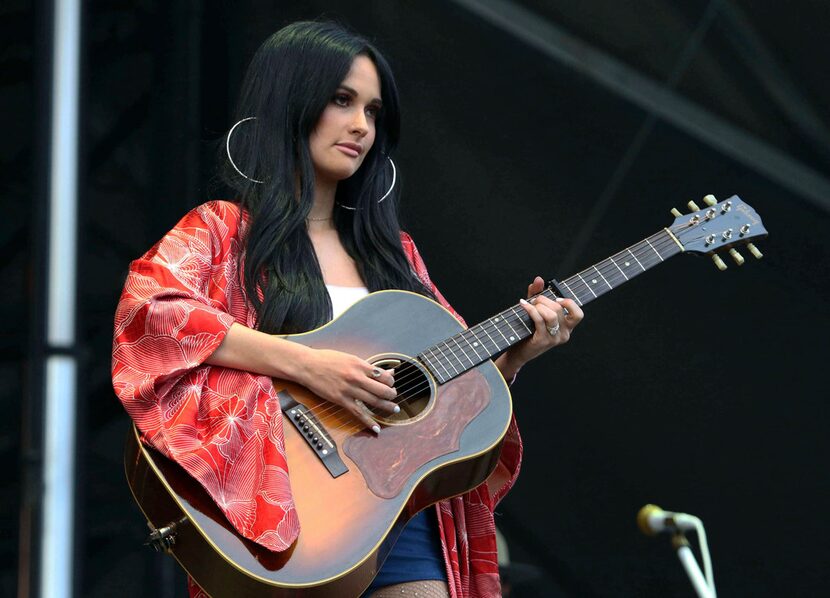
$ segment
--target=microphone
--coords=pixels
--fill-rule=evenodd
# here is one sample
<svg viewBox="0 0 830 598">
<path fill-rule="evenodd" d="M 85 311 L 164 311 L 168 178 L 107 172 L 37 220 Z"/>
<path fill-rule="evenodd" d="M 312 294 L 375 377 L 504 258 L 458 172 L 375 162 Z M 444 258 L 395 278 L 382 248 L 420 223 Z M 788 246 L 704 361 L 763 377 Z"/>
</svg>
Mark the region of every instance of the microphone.
<svg viewBox="0 0 830 598">
<path fill-rule="evenodd" d="M 696 529 L 696 525 L 700 520 L 696 517 L 688 514 L 665 511 L 653 504 L 647 504 L 640 509 L 637 516 L 637 523 L 642 532 L 647 535 L 651 536 L 665 531 L 676 532 Z"/>
</svg>

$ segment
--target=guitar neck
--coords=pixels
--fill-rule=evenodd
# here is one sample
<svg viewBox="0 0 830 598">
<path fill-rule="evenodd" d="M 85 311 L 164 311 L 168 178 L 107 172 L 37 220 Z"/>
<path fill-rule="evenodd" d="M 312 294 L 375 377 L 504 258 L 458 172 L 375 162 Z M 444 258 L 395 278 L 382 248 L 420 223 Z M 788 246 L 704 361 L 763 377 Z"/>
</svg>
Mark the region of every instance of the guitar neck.
<svg viewBox="0 0 830 598">
<path fill-rule="evenodd" d="M 443 384 L 532 335 L 535 326 L 528 314 L 518 303 L 474 326 L 427 349 L 418 355 L 419 360 L 427 367 L 439 383 Z M 606 259 L 560 282 L 553 282 L 539 294 L 552 299 L 563 297 L 572 299 L 581 307 L 684 250 L 668 228 L 658 232 Z"/>
</svg>

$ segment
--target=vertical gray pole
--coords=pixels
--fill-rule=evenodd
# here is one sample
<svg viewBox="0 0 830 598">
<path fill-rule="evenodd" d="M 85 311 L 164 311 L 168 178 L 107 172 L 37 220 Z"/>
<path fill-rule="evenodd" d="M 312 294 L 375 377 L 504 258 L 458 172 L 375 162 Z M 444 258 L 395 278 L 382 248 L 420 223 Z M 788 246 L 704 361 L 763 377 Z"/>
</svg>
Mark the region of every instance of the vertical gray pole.
<svg viewBox="0 0 830 598">
<path fill-rule="evenodd" d="M 77 379 L 76 323 L 77 225 L 80 42 L 81 12 L 80 0 L 55 0 L 52 69 L 51 125 L 49 173 L 49 245 L 47 255 L 47 275 L 46 352 L 44 386 L 42 526 L 40 540 L 39 595 L 45 598 L 71 598 L 74 587 L 74 552 Z"/>
</svg>

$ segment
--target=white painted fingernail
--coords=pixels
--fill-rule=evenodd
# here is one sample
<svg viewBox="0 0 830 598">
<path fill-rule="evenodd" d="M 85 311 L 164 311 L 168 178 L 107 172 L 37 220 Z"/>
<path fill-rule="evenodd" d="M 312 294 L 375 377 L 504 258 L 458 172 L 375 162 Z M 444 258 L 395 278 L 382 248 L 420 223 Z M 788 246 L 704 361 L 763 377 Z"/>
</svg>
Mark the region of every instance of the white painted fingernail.
<svg viewBox="0 0 830 598">
<path fill-rule="evenodd" d="M 520 303 L 525 305 L 530 304 L 526 300 L 522 298 L 521 300 L 520 298 Z"/>
<path fill-rule="evenodd" d="M 396 414 L 400 412 L 400 407 L 397 405 L 395 405 L 393 412 L 393 413 L 397 413 Z"/>
<path fill-rule="evenodd" d="M 372 430 L 377 434 L 381 433 L 380 432 L 380 428 L 378 425 L 374 425 L 373 427 L 372 425 Z"/>
</svg>

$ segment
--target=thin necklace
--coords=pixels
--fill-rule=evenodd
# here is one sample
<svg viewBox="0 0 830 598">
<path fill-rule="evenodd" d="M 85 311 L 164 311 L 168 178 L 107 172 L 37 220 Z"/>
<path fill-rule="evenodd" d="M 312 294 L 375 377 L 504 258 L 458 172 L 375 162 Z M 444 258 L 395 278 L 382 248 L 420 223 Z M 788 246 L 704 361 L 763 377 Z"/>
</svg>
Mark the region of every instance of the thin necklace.
<svg viewBox="0 0 830 598">
<path fill-rule="evenodd" d="M 309 217 L 305 219 L 308 221 L 328 221 L 333 219 L 333 215 L 332 217 L 322 218 L 313 218 Z"/>
</svg>

